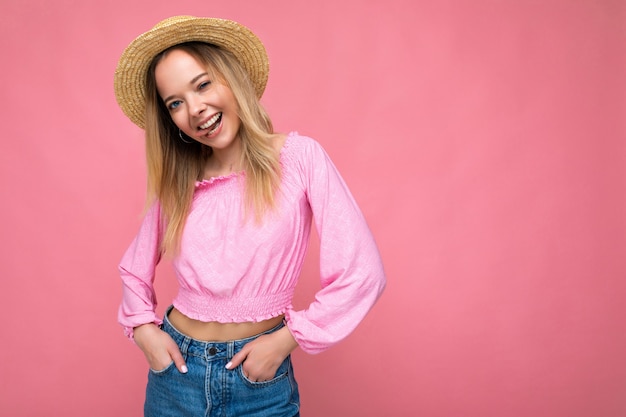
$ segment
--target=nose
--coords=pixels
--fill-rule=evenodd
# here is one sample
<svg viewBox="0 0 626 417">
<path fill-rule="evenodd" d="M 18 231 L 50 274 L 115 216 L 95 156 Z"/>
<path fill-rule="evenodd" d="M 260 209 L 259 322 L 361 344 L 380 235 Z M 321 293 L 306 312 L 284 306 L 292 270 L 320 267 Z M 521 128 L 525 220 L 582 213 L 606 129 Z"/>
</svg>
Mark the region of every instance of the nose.
<svg viewBox="0 0 626 417">
<path fill-rule="evenodd" d="M 199 96 L 195 95 L 193 95 L 188 99 L 189 105 L 189 110 L 192 115 L 200 115 L 207 107 Z"/>
</svg>

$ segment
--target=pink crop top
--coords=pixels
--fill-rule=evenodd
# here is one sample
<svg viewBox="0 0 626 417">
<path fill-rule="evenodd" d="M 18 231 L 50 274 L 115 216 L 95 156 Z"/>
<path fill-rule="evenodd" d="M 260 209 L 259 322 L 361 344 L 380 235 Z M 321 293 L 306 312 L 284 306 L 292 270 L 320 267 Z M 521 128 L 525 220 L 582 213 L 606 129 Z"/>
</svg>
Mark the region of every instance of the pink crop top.
<svg viewBox="0 0 626 417">
<path fill-rule="evenodd" d="M 362 214 L 337 170 L 321 146 L 313 139 L 291 132 L 280 153 L 282 177 L 276 210 L 268 212 L 260 225 L 243 213 L 243 190 L 245 175 L 240 173 L 197 182 L 192 205 L 182 237 L 180 253 L 172 260 L 179 286 L 173 305 L 186 316 L 200 321 L 235 322 L 255 322 L 285 314 L 287 326 L 302 349 L 309 353 L 321 352 L 346 337 L 366 315 L 383 291 L 386 281 L 378 249 Z M 156 298 L 153 286 L 156 266 L 160 260 L 159 239 L 161 235 L 159 205 L 155 204 L 147 213 L 136 237 L 124 255 L 119 266 L 123 287 L 123 297 L 118 316 L 127 336 L 133 337 L 133 328 L 146 323 L 163 323 L 155 312 Z M 308 308 L 298 311 L 293 310 L 292 299 L 308 245 L 312 219 L 320 238 L 320 270 L 321 288 Z"/>
</svg>

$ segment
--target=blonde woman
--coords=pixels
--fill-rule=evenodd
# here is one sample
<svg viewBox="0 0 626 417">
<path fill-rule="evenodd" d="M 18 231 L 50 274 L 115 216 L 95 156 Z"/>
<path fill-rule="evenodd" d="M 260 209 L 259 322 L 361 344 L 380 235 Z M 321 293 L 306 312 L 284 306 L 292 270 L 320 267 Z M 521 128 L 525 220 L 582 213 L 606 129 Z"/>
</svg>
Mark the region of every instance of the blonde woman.
<svg viewBox="0 0 626 417">
<path fill-rule="evenodd" d="M 300 399 L 289 354 L 298 347 L 309 353 L 321 352 L 348 336 L 372 307 L 385 287 L 385 276 L 377 247 L 358 206 L 326 153 L 316 141 L 295 132 L 284 134 L 274 133 L 270 119 L 259 102 L 267 81 L 268 65 L 264 46 L 252 32 L 234 21 L 178 16 L 166 19 L 135 39 L 124 51 L 115 74 L 115 92 L 120 107 L 131 120 L 145 130 L 148 177 L 148 208 L 139 232 L 120 262 L 123 296 L 118 318 L 126 333 L 144 353 L 150 367 L 144 410 L 146 416 L 299 416 Z M 312 223 L 320 235 L 321 290 L 307 309 L 296 312 L 291 303 L 307 248 Z M 180 290 L 162 319 L 156 315 L 155 268 L 163 255 L 171 256 Z"/>
</svg>

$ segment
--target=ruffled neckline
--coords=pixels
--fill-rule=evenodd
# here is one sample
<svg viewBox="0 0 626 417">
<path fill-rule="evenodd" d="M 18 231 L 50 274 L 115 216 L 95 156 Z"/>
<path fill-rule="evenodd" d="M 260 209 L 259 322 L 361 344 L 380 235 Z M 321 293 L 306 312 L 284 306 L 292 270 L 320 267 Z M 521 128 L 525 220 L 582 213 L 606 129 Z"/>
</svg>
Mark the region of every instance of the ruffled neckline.
<svg viewBox="0 0 626 417">
<path fill-rule="evenodd" d="M 238 172 L 233 172 L 229 174 L 225 175 L 221 175 L 216 177 L 212 177 L 207 179 L 200 180 L 195 182 L 195 187 L 197 188 L 205 186 L 208 186 L 217 182 L 221 182 L 226 181 L 232 178 L 236 177 L 240 175 L 245 175 L 245 171 L 242 171 Z"/>
<path fill-rule="evenodd" d="M 195 189 L 207 187 L 213 184 L 225 182 L 237 177 L 241 176 L 245 176 L 245 171 L 238 171 L 223 175 L 212 177 L 205 179 L 199 180 L 195 182 Z M 298 134 L 296 131 L 293 131 L 288 133 L 287 137 L 279 153 L 280 164 L 282 164 L 284 152 L 288 148 L 292 138 Z"/>
</svg>

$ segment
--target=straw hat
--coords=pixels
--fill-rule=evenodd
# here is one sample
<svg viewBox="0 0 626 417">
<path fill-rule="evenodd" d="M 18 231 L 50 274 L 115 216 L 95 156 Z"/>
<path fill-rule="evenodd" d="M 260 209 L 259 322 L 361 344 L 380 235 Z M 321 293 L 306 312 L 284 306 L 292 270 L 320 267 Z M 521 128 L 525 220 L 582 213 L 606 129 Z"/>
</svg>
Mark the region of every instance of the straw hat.
<svg viewBox="0 0 626 417">
<path fill-rule="evenodd" d="M 124 51 L 118 63 L 114 78 L 114 86 L 116 99 L 122 110 L 131 121 L 141 128 L 145 129 L 145 85 L 148 68 L 153 58 L 162 51 L 177 44 L 194 41 L 209 43 L 230 51 L 238 60 L 249 75 L 258 97 L 262 97 L 268 78 L 269 66 L 266 51 L 259 38 L 247 28 L 237 22 L 215 18 L 202 18 L 190 16 L 174 16 L 160 22 L 151 29 L 137 37 Z"/>
</svg>

